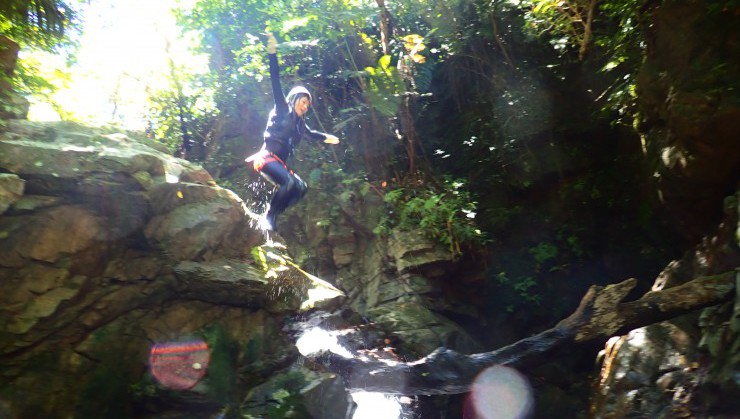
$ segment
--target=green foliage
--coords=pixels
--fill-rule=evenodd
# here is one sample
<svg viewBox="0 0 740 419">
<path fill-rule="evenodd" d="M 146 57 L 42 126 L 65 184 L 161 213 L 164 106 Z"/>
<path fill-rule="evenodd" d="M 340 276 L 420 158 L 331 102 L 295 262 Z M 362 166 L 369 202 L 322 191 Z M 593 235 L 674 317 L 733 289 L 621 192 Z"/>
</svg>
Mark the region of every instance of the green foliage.
<svg viewBox="0 0 740 419">
<path fill-rule="evenodd" d="M 260 85 L 267 75 L 266 54 L 263 34 L 267 31 L 274 32 L 279 39 L 279 54 L 284 75 L 282 83 L 286 86 L 306 76 L 331 76 L 323 71 L 322 66 L 325 61 L 341 59 L 344 49 L 337 49 L 337 44 L 343 37 L 356 32 L 370 9 L 362 3 L 350 5 L 342 1 L 312 2 L 298 2 L 249 0 L 240 2 L 238 7 L 228 0 L 199 0 L 192 10 L 180 10 L 177 21 L 187 30 L 196 31 L 202 35 L 201 51 L 210 54 L 215 76 L 217 102 L 223 104 L 240 98 L 246 88 L 258 95 L 252 95 L 258 102 L 263 100 L 263 93 L 269 92 L 269 86 Z"/>
<path fill-rule="evenodd" d="M 529 31 L 536 36 L 551 35 L 550 42 L 554 49 L 565 54 L 573 47 L 579 51 L 579 58 L 582 59 L 591 42 L 592 28 L 592 16 L 597 4 L 597 0 L 574 0 L 567 2 L 556 0 L 524 0 L 522 4 L 527 7 L 525 30 Z"/>
<path fill-rule="evenodd" d="M 169 86 L 150 93 L 148 100 L 150 105 L 147 116 L 152 123 L 151 133 L 154 138 L 165 143 L 173 153 L 177 150 L 189 150 L 195 146 L 204 147 L 208 141 L 208 131 L 217 111 L 210 95 L 211 91 L 207 88 L 200 75 L 188 74 L 184 69 L 172 66 Z M 191 160 L 201 160 L 205 157 L 202 152 L 194 155 L 188 153 L 182 153 Z"/>
<path fill-rule="evenodd" d="M 382 51 L 378 26 L 380 11 L 376 3 L 365 1 L 348 1 L 300 2 L 249 0 L 236 4 L 225 0 L 199 0 L 192 10 L 180 10 L 178 20 L 185 30 L 197 32 L 202 38 L 200 49 L 210 55 L 214 78 L 208 82 L 219 111 L 224 115 L 239 115 L 246 108 L 268 110 L 271 103 L 263 32 L 270 31 L 277 36 L 283 88 L 297 83 L 306 84 L 316 97 L 309 123 L 324 131 L 330 130 L 342 137 L 360 129 L 370 138 L 344 142 L 342 147 L 352 148 L 381 162 L 365 161 L 368 172 L 387 168 L 386 162 L 392 160 L 402 144 L 399 140 L 386 147 L 376 145 L 381 140 L 394 141 L 394 121 L 406 91 L 413 87 L 412 78 L 418 78 L 417 90 L 425 93 L 433 83 L 433 70 L 437 62 L 431 56 L 440 57 L 446 50 L 435 48 L 433 54 L 425 43 L 437 44 L 434 27 L 440 22 L 455 23 L 448 7 L 437 5 L 431 10 L 422 2 L 411 5 L 388 5 L 394 21 L 395 33 L 390 42 L 390 51 Z M 422 42 L 414 43 L 415 53 L 407 50 L 408 43 L 399 40 L 419 33 L 426 34 Z M 410 57 L 413 62 L 400 71 L 396 57 Z M 416 17 L 417 11 L 432 19 L 425 23 Z M 315 125 L 313 114 L 329 123 Z M 442 34 L 454 40 L 454 32 Z M 399 159 L 398 165 L 406 163 Z"/>
<path fill-rule="evenodd" d="M 527 7 L 525 30 L 532 35 L 547 39 L 553 47 L 564 57 L 579 49 L 582 60 L 586 49 L 596 48 L 598 53 L 593 59 L 613 82 L 596 100 L 604 100 L 603 111 L 616 113 L 629 124 L 634 114 L 635 90 L 635 77 L 644 53 L 645 43 L 638 24 L 643 17 L 640 13 L 642 2 L 635 0 L 609 0 L 596 2 L 592 0 L 576 0 L 572 2 L 562 2 L 555 0 L 526 0 L 521 4 Z M 594 18 L 593 22 L 588 25 L 584 23 L 591 7 Z"/>
<path fill-rule="evenodd" d="M 50 103 L 63 118 L 69 117 L 69 112 L 62 109 L 51 98 L 54 92 L 65 85 L 69 80 L 69 74 L 66 68 L 74 59 L 76 44 L 71 37 L 79 27 L 74 9 L 69 6 L 70 1 L 54 0 L 7 0 L 0 3 L 0 36 L 8 38 L 18 44 L 23 52 L 19 58 L 13 75 L 9 79 L 4 73 L 1 77 L 11 84 L 14 91 L 24 96 Z M 65 58 L 66 63 L 60 63 L 59 57 Z M 57 57 L 52 57 L 52 53 Z"/>
<path fill-rule="evenodd" d="M 381 115 L 389 117 L 396 115 L 401 103 L 400 93 L 406 90 L 405 84 L 395 68 L 391 66 L 391 56 L 385 55 L 380 58 L 377 67 L 366 67 L 364 73 L 360 73 L 368 78 L 367 83 L 369 88 L 364 92 L 366 96 L 368 103 L 378 111 Z"/>
<path fill-rule="evenodd" d="M 30 47 L 18 60 L 14 76 L 10 81 L 15 91 L 26 97 L 49 104 L 62 120 L 74 120 L 73 110 L 65 109 L 55 100 L 54 94 L 67 86 L 71 80 L 71 74 L 68 67 L 69 63 L 60 63 L 51 53 Z M 68 60 L 73 59 L 70 54 Z"/>
<path fill-rule="evenodd" d="M 400 188 L 389 191 L 384 195 L 384 200 L 390 209 L 389 213 L 381 219 L 378 225 L 373 231 L 377 234 L 387 234 L 391 229 L 396 227 L 409 230 L 420 229 L 427 237 L 437 240 L 446 246 L 455 257 L 461 255 L 463 248 L 474 248 L 486 243 L 486 237 L 475 224 L 476 204 L 468 191 L 463 188 L 464 184 L 460 181 L 447 179 L 441 191 L 433 187 L 411 189 L 407 188 Z"/>
<path fill-rule="evenodd" d="M 636 76 L 644 57 L 645 41 L 640 26 L 640 21 L 644 19 L 639 13 L 642 3 L 636 0 L 612 0 L 601 4 L 599 8 L 603 21 L 607 24 L 608 30 L 603 31 L 604 35 L 595 38 L 594 43 L 602 50 L 604 55 L 612 58 L 603 66 L 602 71 L 610 75 L 614 81 L 610 87 L 602 94 L 605 100 L 604 110 L 614 112 L 620 115 L 619 121 L 623 120 L 630 125 L 636 113 L 635 107 L 636 93 Z"/>
<path fill-rule="evenodd" d="M 68 5 L 69 1 L 57 0 L 4 0 L 0 5 L 0 33 L 22 44 L 50 51 L 66 40 L 65 30 L 75 25 L 75 11 Z"/>
<path fill-rule="evenodd" d="M 217 183 L 221 188 L 228 189 L 232 191 L 238 191 L 239 187 L 234 181 L 226 179 L 220 178 Z"/>
<path fill-rule="evenodd" d="M 517 297 L 526 304 L 533 304 L 538 305 L 541 303 L 543 296 L 536 291 L 537 282 L 533 276 L 515 276 L 511 277 L 505 272 L 499 272 L 496 276 L 496 280 L 500 286 L 509 287 L 514 291 Z M 513 312 L 515 305 L 511 303 L 505 306 L 504 310 L 508 312 Z"/>
<path fill-rule="evenodd" d="M 270 393 L 268 394 L 269 405 L 266 410 L 257 415 L 242 412 L 241 417 L 245 419 L 254 419 L 261 418 L 271 419 L 294 418 L 305 418 L 310 416 L 303 404 L 303 396 L 301 393 L 308 383 L 304 374 L 299 371 L 288 371 L 288 372 L 277 375 L 270 379 L 269 384 Z"/>
<path fill-rule="evenodd" d="M 274 403 L 267 411 L 267 418 L 271 419 L 294 418 L 298 418 L 309 417 L 310 415 L 306 410 L 303 404 L 303 399 L 299 392 L 291 393 L 284 389 L 273 392 L 271 401 Z"/>
<path fill-rule="evenodd" d="M 541 242 L 536 246 L 530 249 L 528 253 L 532 254 L 537 264 L 541 264 L 549 260 L 556 258 L 558 254 L 558 248 L 550 243 Z"/>
</svg>

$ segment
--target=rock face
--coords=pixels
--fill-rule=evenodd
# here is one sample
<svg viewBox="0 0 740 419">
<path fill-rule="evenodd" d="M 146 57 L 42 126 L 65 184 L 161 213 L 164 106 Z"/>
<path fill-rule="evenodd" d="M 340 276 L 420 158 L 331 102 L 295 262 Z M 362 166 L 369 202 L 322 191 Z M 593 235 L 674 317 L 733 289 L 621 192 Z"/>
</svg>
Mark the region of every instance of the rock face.
<svg viewBox="0 0 740 419">
<path fill-rule="evenodd" d="M 729 271 L 739 266 L 737 189 L 740 170 L 740 130 L 737 121 L 740 116 L 738 81 L 740 65 L 740 28 L 737 24 L 737 11 L 730 7 L 716 7 L 713 3 L 704 1 L 685 2 L 660 1 L 646 9 L 647 54 L 637 79 L 638 99 L 642 114 L 640 129 L 645 153 L 657 180 L 657 191 L 672 217 L 670 221 L 681 228 L 689 242 L 700 244 L 681 259 L 671 262 L 656 279 L 653 289 L 675 286 L 695 277 Z M 740 392 L 738 376 L 740 369 L 740 328 L 739 324 L 740 294 L 736 294 L 734 301 L 690 315 L 633 331 L 627 335 L 612 338 L 605 349 L 601 373 L 593 400 L 592 414 L 598 418 L 654 417 L 659 418 L 694 417 L 736 418 L 740 408 L 736 395 Z M 715 235 L 705 234 L 724 217 L 718 204 L 726 195 L 724 219 Z"/>
<path fill-rule="evenodd" d="M 323 191 L 330 188 L 318 187 L 304 207 L 298 209 L 286 224 L 285 237 L 297 253 L 304 255 L 303 263 L 328 277 L 335 278 L 336 285 L 347 293 L 349 306 L 379 328 L 388 332 L 387 338 L 404 354 L 411 358 L 425 356 L 439 346 L 449 347 L 464 353 L 472 353 L 482 348 L 460 324 L 450 320 L 446 313 L 457 313 L 467 317 L 474 323 L 480 321 L 473 307 L 462 308 L 464 304 L 456 304 L 451 296 L 444 295 L 445 281 L 459 281 L 455 274 L 460 268 L 448 249 L 422 235 L 421 231 L 394 230 L 385 238 L 371 233 L 378 220 L 378 211 L 385 209 L 382 200 L 378 195 L 348 188 L 343 190 L 339 185 L 340 192 L 331 195 Z M 319 225 L 315 220 L 333 220 L 328 226 Z"/>
<path fill-rule="evenodd" d="M 233 192 L 217 187 L 209 174 L 197 165 L 169 156 L 161 146 L 130 133 L 109 132 L 66 123 L 36 123 L 11 120 L 0 136 L 0 355 L 0 405 L 15 417 L 153 417 L 185 411 L 214 414 L 228 405 L 255 416 L 292 411 L 314 418 L 350 417 L 355 406 L 338 376 L 293 366 L 300 358 L 294 342 L 304 330 L 290 321 L 310 307 L 335 307 L 343 301 L 342 293 L 307 271 L 331 278 L 349 295 L 343 309 L 320 327 L 346 330 L 364 324 L 362 331 L 344 335 L 343 345 L 352 352 L 391 346 L 406 357 L 424 356 L 440 345 L 471 353 L 480 348 L 461 326 L 439 313 L 458 309 L 441 297 L 440 280 L 458 269 L 450 254 L 416 232 L 395 231 L 388 237 L 378 237 L 368 231 L 383 203 L 374 197 L 345 194 L 337 201 L 320 194 L 307 201 L 308 216 L 302 220 L 293 215 L 284 227 L 293 259 L 281 243 L 271 242 L 256 228 L 243 203 Z M 148 372 L 147 355 L 153 343 L 186 341 L 197 338 L 207 342 L 212 359 L 203 381 L 186 393 L 171 392 L 156 383 Z M 345 214 L 326 228 L 310 221 L 326 218 L 335 209 Z"/>
<path fill-rule="evenodd" d="M 65 123 L 43 124 L 11 120 L 0 136 L 0 349 L 3 368 L 0 377 L 0 404 L 13 417 L 131 417 L 162 413 L 162 400 L 174 397 L 170 405 L 212 412 L 222 407 L 243 385 L 237 378 L 237 363 L 253 381 L 260 382 L 298 357 L 293 344 L 282 332 L 281 315 L 297 313 L 309 287 L 297 281 L 278 284 L 295 291 L 286 292 L 254 265 L 250 251 L 265 238 L 251 227 L 241 200 L 230 191 L 216 186 L 208 173 L 196 165 L 171 157 L 155 143 L 144 143 L 130 134 L 106 132 Z M 200 337 L 210 344 L 213 360 L 207 378 L 195 388 L 185 403 L 156 385 L 147 372 L 147 353 L 152 343 L 185 340 Z"/>
<path fill-rule="evenodd" d="M 735 190 L 740 170 L 740 129 L 737 122 L 740 117 L 740 28 L 737 24 L 737 11 L 732 7 L 725 7 L 706 1 L 663 1 L 652 3 L 645 27 L 648 39 L 646 58 L 637 78 L 638 98 L 642 116 L 640 128 L 643 138 L 643 146 L 658 184 L 659 197 L 664 203 L 673 217 L 671 221 L 682 227 L 691 244 L 697 242 L 706 231 L 716 225 L 721 216 L 716 203 Z"/>
<path fill-rule="evenodd" d="M 737 273 L 736 294 L 733 301 L 669 321 L 634 330 L 627 335 L 612 338 L 604 351 L 601 372 L 593 400 L 592 412 L 596 418 L 616 419 L 634 417 L 674 418 L 679 417 L 736 417 L 740 407 L 736 396 L 740 390 L 738 375 L 740 364 L 740 277 Z M 733 198 L 726 200 L 726 218 L 716 235 L 706 238 L 692 251 L 668 265 L 656 280 L 653 289 L 658 290 L 679 285 L 694 278 L 730 271 L 740 265 L 739 232 L 737 199 Z"/>
</svg>

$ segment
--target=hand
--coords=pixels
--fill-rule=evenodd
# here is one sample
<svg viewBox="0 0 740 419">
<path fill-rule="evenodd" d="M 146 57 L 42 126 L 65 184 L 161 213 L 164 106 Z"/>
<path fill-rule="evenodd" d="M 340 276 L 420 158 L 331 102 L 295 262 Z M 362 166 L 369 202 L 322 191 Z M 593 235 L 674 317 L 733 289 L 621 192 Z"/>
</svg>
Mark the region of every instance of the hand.
<svg viewBox="0 0 740 419">
<path fill-rule="evenodd" d="M 324 143 L 329 144 L 339 144 L 340 141 L 339 141 L 338 137 L 335 136 L 330 134 L 327 134 L 325 139 L 324 142 Z"/>
<path fill-rule="evenodd" d="M 267 44 L 267 50 L 268 54 L 275 54 L 276 52 L 277 45 L 277 41 L 274 36 L 271 32 L 267 32 L 266 35 L 268 37 Z"/>
</svg>

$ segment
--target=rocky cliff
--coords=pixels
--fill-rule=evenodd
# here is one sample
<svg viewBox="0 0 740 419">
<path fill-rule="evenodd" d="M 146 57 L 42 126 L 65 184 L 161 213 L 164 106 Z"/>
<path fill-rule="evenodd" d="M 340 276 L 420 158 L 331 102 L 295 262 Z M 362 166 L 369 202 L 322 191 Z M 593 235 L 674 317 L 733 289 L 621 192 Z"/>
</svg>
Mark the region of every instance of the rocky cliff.
<svg viewBox="0 0 740 419">
<path fill-rule="evenodd" d="M 737 121 L 740 116 L 738 77 L 740 53 L 737 6 L 732 3 L 662 1 L 646 3 L 641 11 L 646 39 L 646 56 L 637 78 L 637 98 L 640 110 L 638 129 L 641 133 L 645 161 L 656 180 L 656 193 L 667 209 L 672 224 L 690 243 L 699 243 L 681 258 L 670 262 L 654 282 L 653 291 L 676 286 L 692 278 L 735 270 L 740 266 L 737 193 L 740 165 L 740 146 Z M 737 418 L 740 408 L 735 396 L 740 389 L 740 333 L 740 294 L 737 294 L 740 277 L 737 273 L 735 301 L 666 322 L 635 330 L 626 335 L 611 338 L 602 354 L 600 375 L 593 398 L 592 416 L 600 418 L 650 417 L 663 418 L 690 417 Z"/>
<path fill-rule="evenodd" d="M 740 117 L 740 35 L 737 5 L 730 2 L 689 1 L 664 1 L 645 3 L 643 29 L 646 36 L 646 55 L 637 77 L 637 99 L 639 107 L 638 129 L 641 133 L 645 160 L 657 183 L 657 197 L 667 206 L 672 222 L 679 228 L 690 244 L 699 241 L 721 218 L 720 202 L 724 197 L 732 194 L 737 186 L 740 169 L 740 145 L 737 122 Z"/>
<path fill-rule="evenodd" d="M 353 351 L 387 346 L 386 337 L 403 346 L 406 353 L 424 355 L 441 344 L 471 352 L 477 345 L 458 325 L 432 310 L 450 302 L 434 301 L 441 291 L 433 279 L 455 266 L 448 254 L 414 233 L 395 233 L 388 244 L 375 240 L 360 223 L 369 205 L 349 200 L 341 208 L 347 216 L 327 229 L 307 221 L 302 239 L 295 236 L 295 226 L 286 234 L 292 241 L 308 243 L 317 251 L 293 258 L 277 236 L 267 237 L 258 227 L 245 205 L 233 192 L 216 186 L 210 175 L 198 166 L 169 156 L 160 145 L 132 134 L 94 129 L 67 123 L 37 123 L 11 120 L 0 136 L 0 262 L 2 320 L 0 353 L 3 363 L 0 402 L 10 417 L 140 417 L 187 410 L 208 414 L 227 409 L 242 409 L 260 416 L 275 409 L 297 409 L 325 419 L 327 410 L 349 412 L 353 408 L 347 393 L 335 376 L 289 367 L 300 358 L 294 342 L 304 330 L 294 324 L 305 312 L 315 290 L 328 291 L 332 304 L 346 300 L 342 310 L 320 324 L 347 328 L 375 324 L 346 342 Z M 147 355 L 153 344 L 199 338 L 209 343 L 213 360 L 204 380 L 184 396 L 159 386 L 148 372 Z M 331 264 L 332 281 L 348 295 L 308 273 L 322 256 Z M 329 388 L 340 397 L 327 400 L 317 397 Z M 287 391 L 291 397 L 274 406 L 275 396 Z"/>
<path fill-rule="evenodd" d="M 152 343 L 209 335 L 222 367 L 199 392 L 209 395 L 199 404 L 218 408 L 234 395 L 237 363 L 252 376 L 262 380 L 296 351 L 280 332 L 282 315 L 296 313 L 307 290 L 296 283 L 277 284 L 266 280 L 262 270 L 252 266 L 251 247 L 264 242 L 262 234 L 251 226 L 240 199 L 228 190 L 216 187 L 208 173 L 196 165 L 170 157 L 155 143 L 144 144 L 133 135 L 90 129 L 70 124 L 37 124 L 14 120 L 0 136 L 0 268 L 2 294 L 0 354 L 3 365 L 0 399 L 11 417 L 132 417 L 138 400 L 140 413 L 168 407 L 146 407 L 146 393 L 153 383 L 147 374 L 147 352 Z"/>
<path fill-rule="evenodd" d="M 657 291 L 678 286 L 694 278 L 735 271 L 735 293 L 732 301 L 664 322 L 633 330 L 626 335 L 612 337 L 600 354 L 600 372 L 593 397 L 592 414 L 597 418 L 653 417 L 658 418 L 699 417 L 733 418 L 740 412 L 740 405 L 735 396 L 740 390 L 740 298 L 740 254 L 738 243 L 740 236 L 737 196 L 725 200 L 725 219 L 714 234 L 706 236 L 696 248 L 686 253 L 683 258 L 673 261 L 663 270 L 654 283 L 652 290 Z"/>
<path fill-rule="evenodd" d="M 381 198 L 348 185 L 331 191 L 315 188 L 299 209 L 286 212 L 279 236 L 261 233 L 239 196 L 216 185 L 210 174 L 194 164 L 171 157 L 159 144 L 132 134 L 61 123 L 49 124 L 9 121 L 0 134 L 0 370 L 0 417 L 205 417 L 218 414 L 263 417 L 347 418 L 355 407 L 340 378 L 304 362 L 295 342 L 310 327 L 342 331 L 340 339 L 347 349 L 372 356 L 417 358 L 442 345 L 467 353 L 483 350 L 470 331 L 496 336 L 503 320 L 481 318 L 476 291 L 483 281 L 477 273 L 416 232 L 396 230 L 384 239 L 371 233 L 383 204 Z M 656 290 L 677 285 L 694 277 L 730 271 L 738 267 L 737 193 L 738 169 L 738 37 L 736 8 L 702 2 L 648 2 L 643 9 L 648 50 L 636 86 L 644 164 L 656 179 L 655 192 L 687 242 L 700 244 L 666 267 L 654 284 Z M 740 342 L 738 296 L 731 302 L 612 338 L 601 357 L 593 395 L 562 378 L 564 390 L 548 397 L 580 403 L 590 397 L 593 417 L 735 417 L 740 410 L 737 401 Z M 201 339 L 210 347 L 211 362 L 203 381 L 185 392 L 167 390 L 150 375 L 148 353 L 153 344 Z M 246 130 L 240 120 L 221 127 L 225 137 L 240 140 Z M 309 309 L 318 289 L 333 297 L 319 304 L 326 312 Z M 16 56 L 12 52 L 0 67 L 7 74 Z M 548 379 L 573 365 L 566 362 Z M 537 403 L 548 404 L 543 391 Z M 23 117 L 17 112 L 2 117 Z"/>
</svg>

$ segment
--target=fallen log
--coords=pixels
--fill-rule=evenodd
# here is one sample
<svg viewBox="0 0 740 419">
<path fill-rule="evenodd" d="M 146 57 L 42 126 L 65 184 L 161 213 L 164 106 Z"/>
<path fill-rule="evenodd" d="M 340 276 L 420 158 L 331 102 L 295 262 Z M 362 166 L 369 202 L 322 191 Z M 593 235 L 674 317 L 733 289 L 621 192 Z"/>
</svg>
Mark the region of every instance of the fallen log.
<svg viewBox="0 0 740 419">
<path fill-rule="evenodd" d="M 734 294 L 737 271 L 731 271 L 715 276 L 700 277 L 676 287 L 649 292 L 636 301 L 622 302 L 638 282 L 633 277 L 620 283 L 606 286 L 591 286 L 572 315 L 558 323 L 552 328 L 494 351 L 467 355 L 442 347 L 423 358 L 412 362 L 395 362 L 364 357 L 348 358 L 329 352 L 323 352 L 313 360 L 343 377 L 350 392 L 359 390 L 391 394 L 414 395 L 434 395 L 463 393 L 468 391 L 477 375 L 488 366 L 501 365 L 516 368 L 529 367 L 546 362 L 548 358 L 543 355 L 563 345 L 580 343 L 600 338 L 606 339 L 614 335 L 669 319 L 703 308 L 729 301 Z"/>
</svg>

